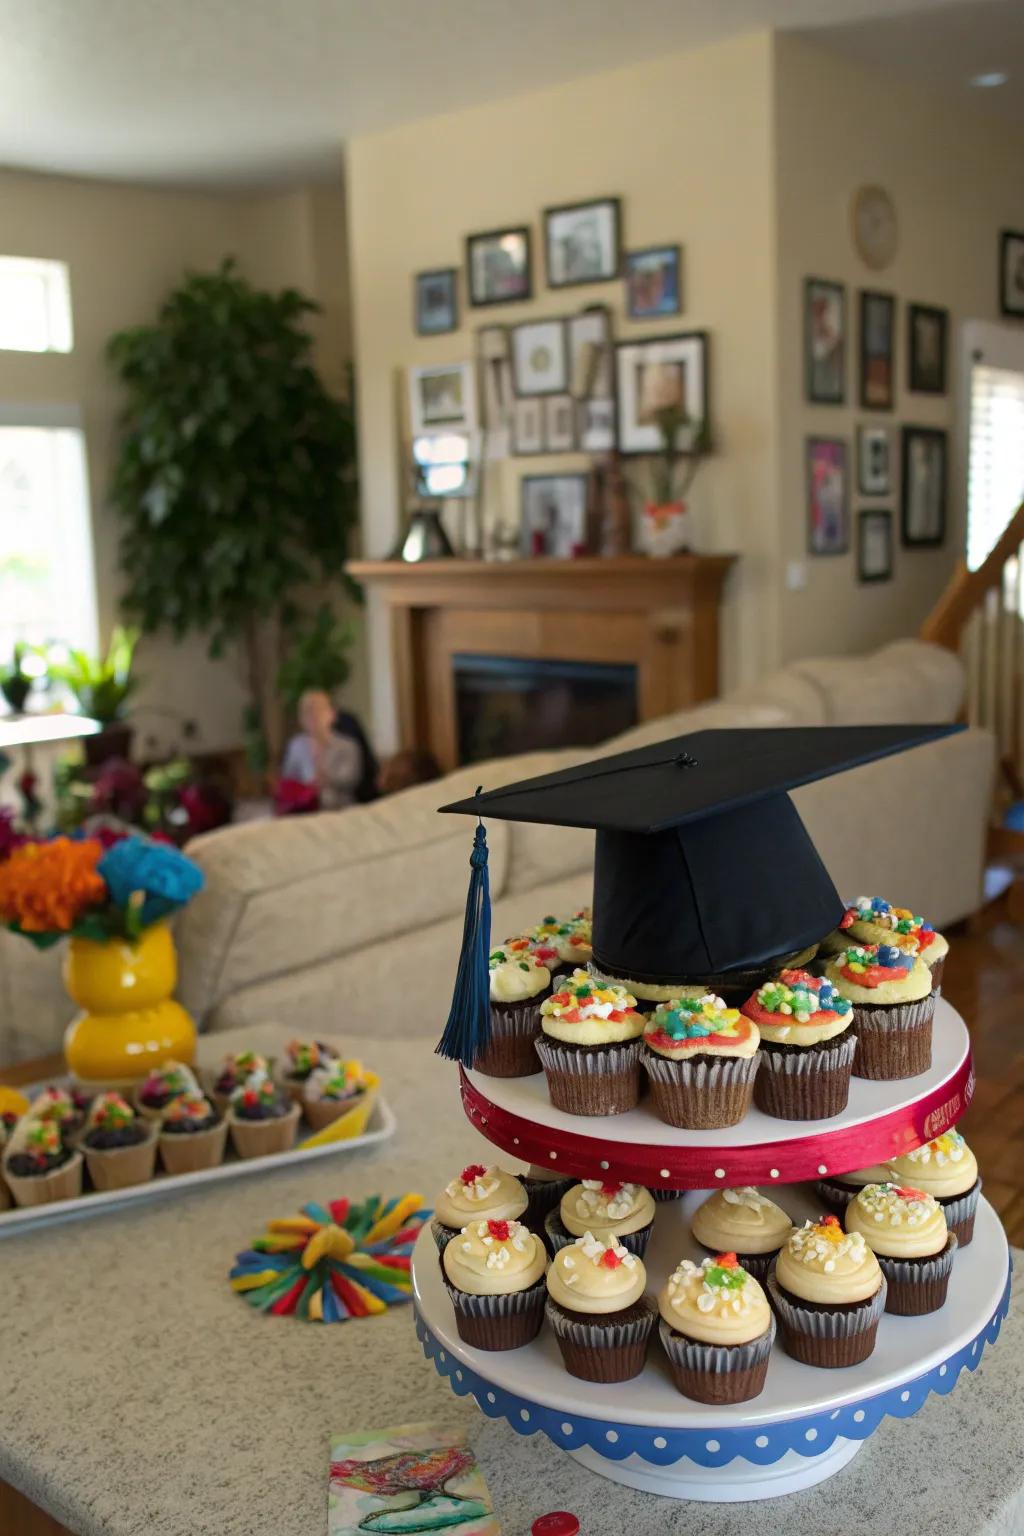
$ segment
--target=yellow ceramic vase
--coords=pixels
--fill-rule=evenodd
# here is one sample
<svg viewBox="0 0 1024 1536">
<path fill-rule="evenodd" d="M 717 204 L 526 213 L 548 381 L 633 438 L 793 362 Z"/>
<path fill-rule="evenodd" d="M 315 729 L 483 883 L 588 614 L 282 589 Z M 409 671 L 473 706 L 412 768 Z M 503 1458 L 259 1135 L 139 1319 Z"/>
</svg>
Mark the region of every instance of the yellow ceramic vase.
<svg viewBox="0 0 1024 1536">
<path fill-rule="evenodd" d="M 145 929 L 137 941 L 114 939 L 99 942 L 72 937 L 65 960 L 64 981 L 70 995 L 83 1011 L 69 1024 L 63 1041 L 68 1069 L 83 1083 L 131 1086 L 154 1067 L 169 1059 L 191 1063 L 197 1035 L 191 1016 L 171 997 L 177 982 L 177 958 L 173 939 L 167 925 L 159 922 Z"/>
</svg>

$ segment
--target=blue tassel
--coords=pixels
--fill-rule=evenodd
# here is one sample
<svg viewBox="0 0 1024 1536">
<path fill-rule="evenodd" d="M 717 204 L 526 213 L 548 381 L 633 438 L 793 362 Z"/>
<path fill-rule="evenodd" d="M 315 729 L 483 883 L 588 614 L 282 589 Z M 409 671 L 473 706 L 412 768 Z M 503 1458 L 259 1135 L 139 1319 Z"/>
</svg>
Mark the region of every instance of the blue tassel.
<svg viewBox="0 0 1024 1536">
<path fill-rule="evenodd" d="M 477 1056 L 486 1050 L 490 1040 L 489 964 L 490 942 L 490 909 L 487 841 L 483 823 L 479 822 L 475 832 L 474 844 L 470 860 L 471 874 L 467 898 L 463 938 L 450 1014 L 435 1053 L 471 1068 Z"/>
</svg>

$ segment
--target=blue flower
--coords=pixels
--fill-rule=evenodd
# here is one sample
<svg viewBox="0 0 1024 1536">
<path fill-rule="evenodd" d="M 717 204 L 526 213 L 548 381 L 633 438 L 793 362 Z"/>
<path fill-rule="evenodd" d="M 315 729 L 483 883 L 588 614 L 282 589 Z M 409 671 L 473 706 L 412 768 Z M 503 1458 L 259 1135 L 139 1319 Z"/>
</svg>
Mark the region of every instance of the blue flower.
<svg viewBox="0 0 1024 1536">
<path fill-rule="evenodd" d="M 167 916 L 190 900 L 202 888 L 204 878 L 199 866 L 172 846 L 150 842 L 139 837 L 128 837 L 117 842 L 104 854 L 97 867 L 109 890 L 114 906 L 125 909 L 135 891 L 144 893 L 141 915 L 142 926 L 147 926 Z"/>
</svg>

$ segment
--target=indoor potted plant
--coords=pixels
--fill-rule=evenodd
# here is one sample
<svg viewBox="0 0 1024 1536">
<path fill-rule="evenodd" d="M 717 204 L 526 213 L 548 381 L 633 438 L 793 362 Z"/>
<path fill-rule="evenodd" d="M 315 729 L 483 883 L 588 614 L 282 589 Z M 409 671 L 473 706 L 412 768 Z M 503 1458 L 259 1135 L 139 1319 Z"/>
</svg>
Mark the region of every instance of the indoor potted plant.
<svg viewBox="0 0 1024 1536">
<path fill-rule="evenodd" d="M 17 641 L 13 648 L 12 660 L 9 665 L 0 671 L 0 691 L 13 714 L 23 713 L 35 677 L 24 669 L 24 660 L 29 648 L 25 642 Z"/>
<path fill-rule="evenodd" d="M 645 369 L 641 390 L 640 418 L 657 428 L 661 446 L 650 467 L 651 495 L 643 505 L 643 547 L 649 555 L 664 556 L 685 552 L 689 547 L 686 498 L 709 447 L 707 422 L 694 422 L 686 411 L 682 393 L 682 376 L 677 366 L 658 364 Z M 679 445 L 682 436 L 688 446 Z"/>
<path fill-rule="evenodd" d="M 80 649 L 69 649 L 66 661 L 49 660 L 48 669 L 52 679 L 63 684 L 72 694 L 82 715 L 98 721 L 102 728 L 95 736 L 82 738 L 86 762 L 95 767 L 113 757 L 130 758 L 133 731 L 126 717 L 128 703 L 140 683 L 133 671 L 134 654 L 139 632 L 119 625 L 114 627 L 105 656 L 93 658 Z"/>
</svg>

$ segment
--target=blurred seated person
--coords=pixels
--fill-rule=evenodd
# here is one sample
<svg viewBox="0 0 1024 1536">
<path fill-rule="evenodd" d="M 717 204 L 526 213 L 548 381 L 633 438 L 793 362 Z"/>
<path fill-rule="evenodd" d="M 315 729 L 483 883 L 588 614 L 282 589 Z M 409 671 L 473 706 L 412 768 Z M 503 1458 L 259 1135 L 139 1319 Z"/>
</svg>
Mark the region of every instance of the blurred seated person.
<svg viewBox="0 0 1024 1536">
<path fill-rule="evenodd" d="M 278 814 L 341 809 L 356 803 L 365 793 L 367 775 L 375 768 L 369 746 L 355 717 L 346 715 L 345 722 L 354 722 L 356 729 L 340 731 L 336 728 L 336 711 L 328 694 L 324 690 L 310 689 L 301 694 L 297 711 L 300 730 L 288 743 L 275 799 L 275 809 Z"/>
<path fill-rule="evenodd" d="M 407 749 L 395 753 L 381 764 L 377 776 L 377 790 L 382 797 L 393 794 L 418 784 L 429 782 L 440 777 L 440 768 L 434 756 L 428 751 L 420 749 Z"/>
</svg>

